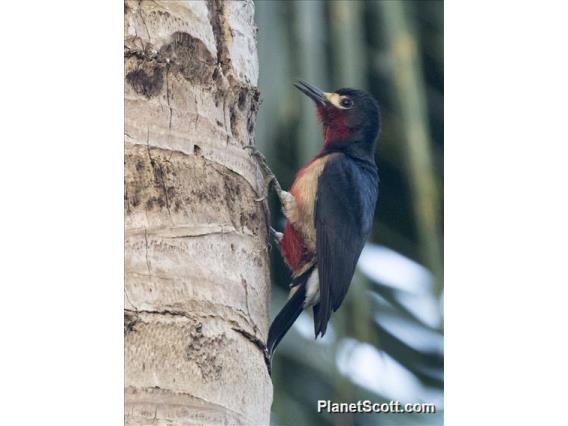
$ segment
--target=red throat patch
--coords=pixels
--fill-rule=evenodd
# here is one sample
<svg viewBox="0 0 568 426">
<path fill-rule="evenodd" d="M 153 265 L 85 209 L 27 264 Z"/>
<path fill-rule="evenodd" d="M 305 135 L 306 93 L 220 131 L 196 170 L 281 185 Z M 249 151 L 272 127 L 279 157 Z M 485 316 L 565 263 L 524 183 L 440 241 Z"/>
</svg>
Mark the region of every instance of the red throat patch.
<svg viewBox="0 0 568 426">
<path fill-rule="evenodd" d="M 319 104 L 317 106 L 317 111 L 318 117 L 322 123 L 324 143 L 329 144 L 335 141 L 348 138 L 351 133 L 344 116 L 344 111 L 332 106 L 323 106 Z"/>
</svg>

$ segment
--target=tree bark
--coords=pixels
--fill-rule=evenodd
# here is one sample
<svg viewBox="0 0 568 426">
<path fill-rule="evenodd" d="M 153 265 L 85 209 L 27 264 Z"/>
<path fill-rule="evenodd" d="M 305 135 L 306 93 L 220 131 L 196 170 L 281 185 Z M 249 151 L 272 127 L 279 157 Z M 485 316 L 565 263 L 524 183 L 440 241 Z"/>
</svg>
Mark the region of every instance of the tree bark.
<svg viewBox="0 0 568 426">
<path fill-rule="evenodd" d="M 254 144 L 254 129 L 259 96 L 257 91 L 258 65 L 253 1 L 125 1 L 125 425 L 269 424 L 272 388 L 262 349 L 267 336 L 270 283 L 265 204 L 254 201 L 262 186 L 256 165 L 242 146 Z"/>
</svg>

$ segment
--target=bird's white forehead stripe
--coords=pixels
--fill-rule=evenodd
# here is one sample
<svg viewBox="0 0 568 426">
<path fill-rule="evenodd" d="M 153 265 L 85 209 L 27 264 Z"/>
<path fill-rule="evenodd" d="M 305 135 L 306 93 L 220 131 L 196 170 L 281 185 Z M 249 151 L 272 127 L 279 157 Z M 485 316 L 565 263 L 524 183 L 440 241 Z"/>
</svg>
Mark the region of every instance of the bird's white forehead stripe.
<svg viewBox="0 0 568 426">
<path fill-rule="evenodd" d="M 336 93 L 330 92 L 324 92 L 324 94 L 326 98 L 331 104 L 340 109 L 345 109 L 347 108 L 340 106 L 340 101 L 346 96 L 342 96 Z"/>
</svg>

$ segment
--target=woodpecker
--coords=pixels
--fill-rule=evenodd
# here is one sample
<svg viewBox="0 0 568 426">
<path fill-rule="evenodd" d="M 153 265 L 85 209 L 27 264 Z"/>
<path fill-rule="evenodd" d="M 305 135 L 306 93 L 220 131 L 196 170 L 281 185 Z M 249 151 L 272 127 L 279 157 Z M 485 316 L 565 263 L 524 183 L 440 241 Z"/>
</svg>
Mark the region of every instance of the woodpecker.
<svg viewBox="0 0 568 426">
<path fill-rule="evenodd" d="M 270 326 L 267 344 L 267 356 L 270 361 L 278 344 L 304 309 L 313 307 L 315 338 L 325 335 L 330 315 L 340 307 L 349 288 L 357 262 L 372 226 L 375 207 L 378 196 L 378 173 L 374 158 L 375 144 L 379 134 L 380 122 L 378 104 L 372 96 L 360 90 L 344 88 L 331 92 L 325 92 L 304 81 L 298 81 L 294 86 L 314 101 L 323 132 L 323 145 L 320 152 L 298 172 L 289 192 L 283 190 L 271 171 L 261 153 L 254 151 L 265 176 L 266 192 L 272 183 L 282 205 L 282 210 L 287 222 L 282 233 L 271 230 L 292 276 L 289 299 Z"/>
</svg>

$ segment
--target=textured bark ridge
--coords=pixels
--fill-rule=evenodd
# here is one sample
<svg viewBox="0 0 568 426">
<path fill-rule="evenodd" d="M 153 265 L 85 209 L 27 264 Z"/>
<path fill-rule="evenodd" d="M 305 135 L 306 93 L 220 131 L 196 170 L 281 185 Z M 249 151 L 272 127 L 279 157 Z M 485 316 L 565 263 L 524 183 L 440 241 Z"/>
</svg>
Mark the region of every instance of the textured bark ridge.
<svg viewBox="0 0 568 426">
<path fill-rule="evenodd" d="M 242 147 L 254 143 L 254 127 L 259 100 L 257 88 L 258 68 L 253 1 L 125 1 L 125 412 L 126 425 L 268 424 L 273 389 L 261 348 L 267 337 L 270 290 L 265 206 L 254 200 L 261 185 L 256 165 Z"/>
</svg>

